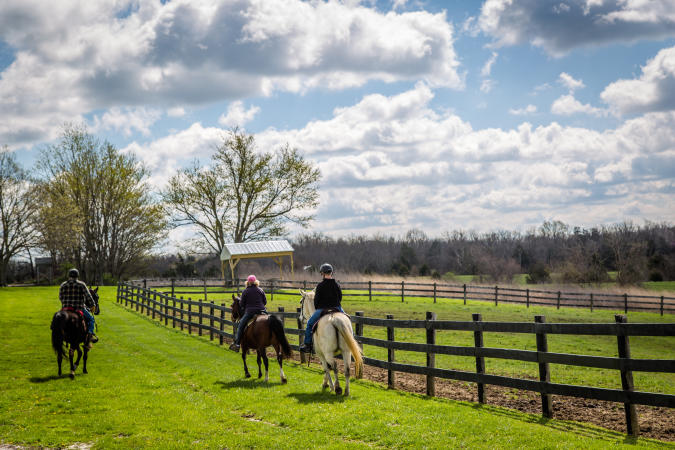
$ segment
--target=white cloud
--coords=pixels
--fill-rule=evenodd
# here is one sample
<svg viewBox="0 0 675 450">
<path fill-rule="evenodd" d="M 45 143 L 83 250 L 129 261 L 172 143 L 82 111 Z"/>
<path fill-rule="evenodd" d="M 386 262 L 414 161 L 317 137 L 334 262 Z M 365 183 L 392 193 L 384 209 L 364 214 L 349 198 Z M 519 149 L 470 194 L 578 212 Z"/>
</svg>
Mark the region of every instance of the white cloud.
<svg viewBox="0 0 675 450">
<path fill-rule="evenodd" d="M 181 117 L 185 116 L 186 112 L 184 108 L 182 107 L 172 107 L 167 110 L 167 116 L 172 117 Z"/>
<path fill-rule="evenodd" d="M 509 109 L 509 114 L 516 115 L 526 115 L 535 113 L 537 111 L 537 107 L 535 105 L 529 104 L 527 106 L 523 108 L 513 109 Z"/>
<path fill-rule="evenodd" d="M 93 111 L 142 106 L 165 109 L 177 104 L 188 106 L 221 100 L 235 100 L 251 96 L 270 95 L 276 91 L 302 92 L 319 87 L 331 89 L 360 86 L 371 80 L 390 82 L 405 80 L 423 80 L 429 85 L 463 89 L 463 80 L 457 71 L 459 64 L 454 48 L 454 30 L 444 13 L 379 11 L 358 2 L 305 2 L 298 0 L 245 0 L 217 3 L 209 1 L 176 0 L 167 3 L 126 0 L 100 2 L 17 0 L 0 2 L 0 40 L 15 50 L 15 59 L 0 78 L 0 141 L 8 143 L 30 143 L 55 136 L 61 123 L 79 118 Z"/>
<path fill-rule="evenodd" d="M 583 104 L 577 100 L 573 95 L 569 94 L 560 97 L 554 101 L 551 107 L 551 112 L 554 114 L 563 115 L 567 116 L 577 114 L 586 114 L 598 117 L 605 116 L 608 112 L 603 109 L 591 106 L 590 104 Z"/>
<path fill-rule="evenodd" d="M 120 132 L 125 136 L 130 137 L 135 130 L 146 136 L 151 135 L 150 127 L 161 118 L 161 113 L 159 110 L 141 107 L 137 108 L 124 108 L 114 107 L 107 111 L 100 118 L 98 115 L 94 116 L 92 127 L 92 132 L 97 132 L 103 130 L 114 130 Z"/>
<path fill-rule="evenodd" d="M 219 117 L 218 122 L 222 126 L 230 128 L 238 126 L 242 126 L 251 121 L 260 110 L 260 108 L 256 106 L 252 106 L 247 110 L 244 109 L 243 101 L 234 101 L 228 107 L 227 114 L 224 114 Z"/>
<path fill-rule="evenodd" d="M 608 85 L 601 94 L 601 98 L 607 103 L 612 111 L 618 114 L 641 113 L 652 111 L 666 111 L 675 109 L 675 47 L 670 47 L 659 51 L 655 57 L 647 62 L 642 69 L 642 74 L 638 79 L 626 80 L 619 80 Z"/>
<path fill-rule="evenodd" d="M 496 84 L 495 80 L 490 79 L 486 79 L 482 81 L 480 88 L 481 91 L 485 93 L 489 93 L 494 87 Z"/>
<path fill-rule="evenodd" d="M 675 0 L 591 0 L 584 2 L 565 0 L 558 2 L 535 0 L 486 0 L 482 6 L 477 25 L 486 34 L 492 36 L 496 47 L 516 45 L 527 43 L 542 48 L 551 55 L 561 56 L 575 48 L 608 44 L 618 42 L 632 42 L 643 39 L 658 39 L 675 36 Z"/>
<path fill-rule="evenodd" d="M 558 81 L 568 89 L 570 93 L 577 89 L 583 88 L 585 87 L 584 83 L 580 80 L 576 80 L 570 75 L 563 71 L 559 76 Z"/>
<path fill-rule="evenodd" d="M 490 76 L 492 68 L 497 59 L 498 55 L 496 52 L 492 52 L 492 53 L 489 59 L 488 59 L 484 65 L 481 70 L 481 76 L 486 77 Z"/>
</svg>

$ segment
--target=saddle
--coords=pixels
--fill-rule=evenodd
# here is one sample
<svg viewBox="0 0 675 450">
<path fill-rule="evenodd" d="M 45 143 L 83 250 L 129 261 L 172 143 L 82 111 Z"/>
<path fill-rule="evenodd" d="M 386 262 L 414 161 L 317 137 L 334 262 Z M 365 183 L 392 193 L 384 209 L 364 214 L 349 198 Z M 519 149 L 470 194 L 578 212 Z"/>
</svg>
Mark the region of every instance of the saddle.
<svg viewBox="0 0 675 450">
<path fill-rule="evenodd" d="M 82 324 L 84 329 L 88 331 L 87 326 L 84 315 L 82 311 L 83 310 L 72 308 L 74 307 L 64 307 L 60 310 L 63 311 L 69 311 L 78 313 L 81 319 Z"/>
<path fill-rule="evenodd" d="M 249 327 L 256 321 L 259 316 L 263 315 L 267 315 L 269 314 L 265 311 L 254 315 L 251 319 L 247 322 L 242 331 L 242 333 L 246 331 L 248 327 Z"/>
<path fill-rule="evenodd" d="M 322 310 L 319 316 L 319 318 L 314 324 L 312 328 L 312 333 L 315 333 L 320 319 L 327 315 L 337 313 L 343 313 L 339 309 L 331 307 L 332 308 L 328 308 L 322 309 Z"/>
</svg>

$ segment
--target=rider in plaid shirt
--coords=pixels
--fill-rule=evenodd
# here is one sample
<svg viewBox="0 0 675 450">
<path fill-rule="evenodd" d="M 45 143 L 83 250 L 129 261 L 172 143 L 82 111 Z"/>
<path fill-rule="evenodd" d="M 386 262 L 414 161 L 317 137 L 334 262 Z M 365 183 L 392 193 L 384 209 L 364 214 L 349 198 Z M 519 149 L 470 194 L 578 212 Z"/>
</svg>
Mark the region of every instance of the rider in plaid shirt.
<svg viewBox="0 0 675 450">
<path fill-rule="evenodd" d="M 69 279 L 60 285 L 59 298 L 62 304 L 62 308 L 71 308 L 82 311 L 86 321 L 89 334 L 88 338 L 90 342 L 94 343 L 98 341 L 98 337 L 94 334 L 95 320 L 88 308 L 95 308 L 95 303 L 85 283 L 77 279 L 79 276 L 77 269 L 71 269 L 68 274 Z"/>
</svg>

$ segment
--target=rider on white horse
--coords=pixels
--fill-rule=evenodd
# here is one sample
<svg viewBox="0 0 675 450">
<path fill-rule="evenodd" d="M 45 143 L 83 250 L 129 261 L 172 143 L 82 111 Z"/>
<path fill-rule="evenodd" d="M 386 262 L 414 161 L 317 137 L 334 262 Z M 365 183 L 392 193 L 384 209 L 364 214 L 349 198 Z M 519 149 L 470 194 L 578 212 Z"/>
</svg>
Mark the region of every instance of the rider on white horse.
<svg viewBox="0 0 675 450">
<path fill-rule="evenodd" d="M 321 316 L 322 310 L 328 308 L 334 308 L 344 313 L 344 311 L 341 306 L 342 292 L 340 287 L 336 280 L 332 278 L 333 268 L 330 264 L 324 263 L 320 268 L 323 279 L 315 288 L 314 305 L 316 309 L 308 321 L 303 345 L 298 349 L 302 352 L 307 353 L 311 353 L 312 349 L 312 328 Z"/>
</svg>

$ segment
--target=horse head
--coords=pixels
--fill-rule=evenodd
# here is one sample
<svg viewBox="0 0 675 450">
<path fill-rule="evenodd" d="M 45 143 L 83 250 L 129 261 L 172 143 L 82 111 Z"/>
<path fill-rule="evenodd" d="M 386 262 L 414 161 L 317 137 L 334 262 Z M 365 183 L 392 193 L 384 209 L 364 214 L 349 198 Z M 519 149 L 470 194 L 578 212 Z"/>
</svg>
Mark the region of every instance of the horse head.
<svg viewBox="0 0 675 450">
<path fill-rule="evenodd" d="M 300 302 L 301 310 L 301 320 L 306 321 L 308 320 L 315 310 L 314 303 L 314 299 L 315 291 L 305 291 L 300 289 L 301 298 Z"/>
<path fill-rule="evenodd" d="M 232 297 L 233 301 L 231 305 L 231 319 L 233 323 L 242 317 L 242 314 L 240 304 L 240 298 L 232 294 Z"/>
<path fill-rule="evenodd" d="M 94 301 L 95 305 L 93 309 L 93 314 L 98 315 L 100 314 L 99 297 L 98 291 L 99 287 L 94 288 L 94 289 L 90 288 L 89 291 Z"/>
</svg>

